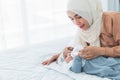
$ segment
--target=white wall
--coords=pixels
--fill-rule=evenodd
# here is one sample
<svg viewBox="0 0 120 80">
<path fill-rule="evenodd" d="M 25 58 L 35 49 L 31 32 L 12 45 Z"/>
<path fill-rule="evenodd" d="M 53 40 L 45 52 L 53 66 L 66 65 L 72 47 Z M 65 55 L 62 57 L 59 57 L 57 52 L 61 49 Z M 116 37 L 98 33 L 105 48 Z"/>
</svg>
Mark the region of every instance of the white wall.
<svg viewBox="0 0 120 80">
<path fill-rule="evenodd" d="M 108 11 L 108 0 L 101 0 L 103 10 L 106 11 Z"/>
</svg>

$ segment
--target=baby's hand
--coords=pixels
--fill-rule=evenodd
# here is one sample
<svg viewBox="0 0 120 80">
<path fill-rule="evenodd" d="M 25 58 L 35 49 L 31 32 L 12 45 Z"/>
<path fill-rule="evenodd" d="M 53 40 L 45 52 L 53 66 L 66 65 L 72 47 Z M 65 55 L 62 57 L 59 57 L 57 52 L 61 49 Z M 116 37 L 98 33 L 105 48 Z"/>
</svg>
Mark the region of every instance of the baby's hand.
<svg viewBox="0 0 120 80">
<path fill-rule="evenodd" d="M 70 53 L 69 53 L 65 59 L 65 60 L 68 64 L 72 59 L 73 61 L 73 58 Z"/>
<path fill-rule="evenodd" d="M 51 62 L 52 61 L 48 59 L 48 60 L 43 61 L 42 64 L 45 65 L 49 65 Z"/>
</svg>

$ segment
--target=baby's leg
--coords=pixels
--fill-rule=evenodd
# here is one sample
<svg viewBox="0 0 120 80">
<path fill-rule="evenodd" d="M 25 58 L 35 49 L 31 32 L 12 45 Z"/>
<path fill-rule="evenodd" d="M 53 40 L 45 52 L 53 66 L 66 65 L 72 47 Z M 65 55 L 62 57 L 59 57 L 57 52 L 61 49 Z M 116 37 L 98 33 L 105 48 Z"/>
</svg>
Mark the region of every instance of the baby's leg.
<svg viewBox="0 0 120 80">
<path fill-rule="evenodd" d="M 80 73 L 82 68 L 82 58 L 78 57 L 80 56 L 75 56 L 74 60 L 73 58 L 73 63 L 71 67 L 70 68 L 71 71 L 76 73 Z"/>
</svg>

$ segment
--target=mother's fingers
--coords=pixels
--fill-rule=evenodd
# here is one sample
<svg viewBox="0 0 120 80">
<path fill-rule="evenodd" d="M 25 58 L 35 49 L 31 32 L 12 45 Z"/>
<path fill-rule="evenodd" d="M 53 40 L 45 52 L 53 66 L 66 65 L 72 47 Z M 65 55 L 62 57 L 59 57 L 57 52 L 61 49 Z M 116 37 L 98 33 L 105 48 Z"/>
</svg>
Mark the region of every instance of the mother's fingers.
<svg viewBox="0 0 120 80">
<path fill-rule="evenodd" d="M 88 60 L 93 59 L 90 57 L 88 57 L 83 59 Z"/>
<path fill-rule="evenodd" d="M 91 57 L 90 53 L 87 51 L 81 51 L 78 53 L 78 57 L 79 56 L 83 58 L 86 58 Z"/>
<path fill-rule="evenodd" d="M 84 53 L 90 52 L 86 49 L 81 49 L 83 50 L 79 50 L 79 52 Z"/>
<path fill-rule="evenodd" d="M 81 57 L 87 60 L 92 59 L 94 57 L 92 55 L 88 54 Z"/>
<path fill-rule="evenodd" d="M 88 54 L 90 53 L 86 50 L 80 50 L 78 54 L 78 55 L 82 57 L 90 55 Z"/>
</svg>

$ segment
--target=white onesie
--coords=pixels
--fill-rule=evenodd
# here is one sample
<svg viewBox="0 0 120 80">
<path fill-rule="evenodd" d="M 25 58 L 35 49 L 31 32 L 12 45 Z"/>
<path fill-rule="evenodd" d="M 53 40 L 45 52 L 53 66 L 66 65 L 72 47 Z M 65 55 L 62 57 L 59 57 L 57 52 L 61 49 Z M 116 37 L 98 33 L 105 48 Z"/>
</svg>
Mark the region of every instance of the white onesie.
<svg viewBox="0 0 120 80">
<path fill-rule="evenodd" d="M 63 54 L 62 52 L 58 58 L 58 63 L 59 65 L 64 67 L 64 68 L 68 69 L 72 66 L 73 60 L 72 60 L 68 63 L 67 64 L 63 56 Z M 83 49 L 82 48 L 82 46 L 80 45 L 76 45 L 78 46 L 75 46 L 71 54 L 71 55 L 73 58 L 74 60 L 74 57 L 78 54 L 79 50 Z M 82 61 L 83 66 L 82 64 L 83 67 L 85 63 L 85 62 L 84 58 Z"/>
</svg>

